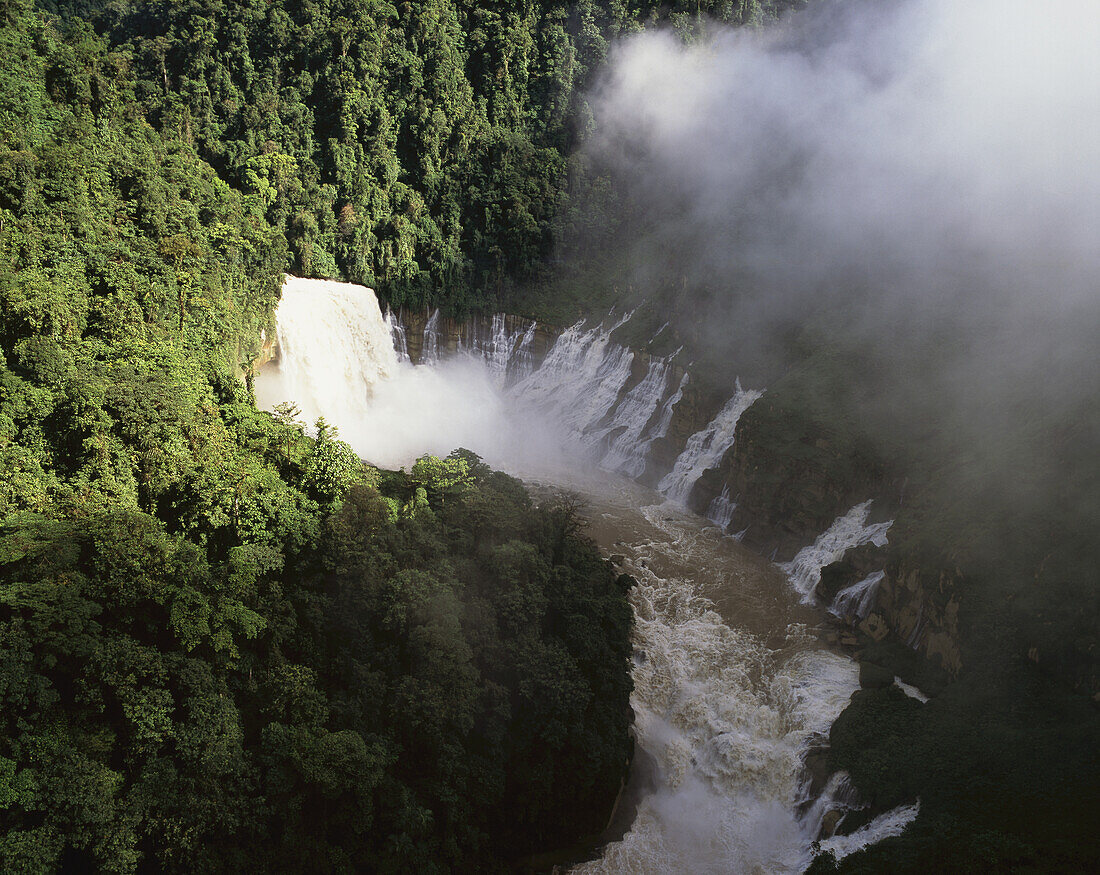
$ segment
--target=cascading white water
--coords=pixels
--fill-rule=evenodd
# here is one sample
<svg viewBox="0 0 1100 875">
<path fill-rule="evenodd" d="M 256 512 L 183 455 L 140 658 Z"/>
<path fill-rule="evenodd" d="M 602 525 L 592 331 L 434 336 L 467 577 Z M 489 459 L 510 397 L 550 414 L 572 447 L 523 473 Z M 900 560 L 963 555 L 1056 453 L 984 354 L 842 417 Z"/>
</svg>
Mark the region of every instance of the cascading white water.
<svg viewBox="0 0 1100 875">
<path fill-rule="evenodd" d="M 550 469 L 561 465 L 562 444 L 551 423 L 537 419 L 535 413 L 518 418 L 483 361 L 461 356 L 435 362 L 432 367 L 417 367 L 398 355 L 403 334 L 393 318 L 384 319 L 374 293 L 365 287 L 327 281 L 287 278 L 277 313 L 279 361 L 262 369 L 254 382 L 258 404 L 268 410 L 286 399 L 297 403 L 309 423 L 322 414 L 365 459 L 382 467 L 398 468 L 425 453 L 444 455 L 459 446 L 474 447 L 492 464 L 515 469 L 535 462 Z M 438 314 L 433 314 L 424 336 L 430 359 L 439 349 Z"/>
<path fill-rule="evenodd" d="M 537 324 L 532 322 L 522 336 L 516 346 L 509 364 L 509 372 L 516 380 L 526 378 L 534 370 L 534 358 L 531 347 L 536 333 Z"/>
<path fill-rule="evenodd" d="M 672 357 L 652 360 L 643 379 L 626 393 L 622 392 L 629 379 L 634 356 L 632 351 L 610 340 L 611 333 L 629 318 L 629 314 L 609 328 L 602 325 L 586 330 L 582 321 L 566 329 L 556 340 L 539 368 L 531 370 L 514 384 L 512 394 L 524 401 L 555 412 L 555 417 L 589 453 L 602 469 L 634 477 L 640 476 L 646 468 L 652 443 L 667 433 L 675 405 L 680 400 L 687 377 L 685 373 L 675 393 L 668 394 Z M 513 359 L 519 358 L 532 333 L 531 329 L 516 349 Z M 521 366 L 515 366 L 516 375 L 522 374 Z"/>
<path fill-rule="evenodd" d="M 524 328 L 508 329 L 505 314 L 497 313 L 493 317 L 487 334 L 477 322 L 468 326 L 460 340 L 459 350 L 482 359 L 492 374 L 498 386 L 504 387 L 509 379 L 519 379 L 528 375 L 531 370 L 531 358 L 530 347 L 537 325 L 533 322 Z"/>
<path fill-rule="evenodd" d="M 839 860 L 886 838 L 901 835 L 905 829 L 918 815 L 920 808 L 920 800 L 910 805 L 902 805 L 875 818 L 870 822 L 849 835 L 837 836 L 822 840 L 819 844 L 819 853 L 831 853 Z"/>
<path fill-rule="evenodd" d="M 849 658 L 821 649 L 805 627 L 816 620 L 785 591 L 779 575 L 690 514 L 634 497 L 641 487 L 620 479 L 596 481 L 588 473 L 577 487 L 593 497 L 591 520 L 601 544 L 626 553 L 625 568 L 639 580 L 631 595 L 636 614 L 634 692 L 638 745 L 658 763 L 657 789 L 640 800 L 635 821 L 626 835 L 579 871 L 624 872 L 801 872 L 810 863 L 821 822 L 808 817 L 803 759 L 809 747 L 820 743 L 858 685 L 858 668 Z M 609 341 L 610 330 L 573 327 L 553 346 L 543 366 L 501 391 L 499 362 L 507 373 L 514 365 L 501 354 L 494 368 L 479 356 L 454 356 L 424 367 L 399 360 L 394 322 L 384 320 L 372 293 L 363 287 L 289 279 L 278 314 L 281 361 L 256 377 L 257 399 L 269 408 L 286 399 L 339 425 L 343 436 L 369 461 L 395 468 L 428 451 L 440 455 L 461 444 L 493 464 L 521 474 L 569 446 L 559 465 L 540 467 L 559 483 L 582 469 L 577 456 L 592 444 L 594 431 L 621 419 L 616 408 L 630 372 L 631 353 Z M 636 393 L 616 428 L 632 431 L 644 448 L 666 433 L 687 378 L 662 402 L 669 380 L 652 367 L 650 385 Z M 729 447 L 738 415 L 761 393 L 748 393 L 739 391 L 703 433 L 674 481 L 688 486 Z M 769 632 L 743 627 L 750 613 L 769 625 L 781 603 L 788 635 L 777 644 Z M 835 845 L 839 854 L 874 835 L 899 828 L 897 817 Z M 740 625 L 731 625 L 719 612 L 724 599 L 733 599 Z M 514 361 L 534 334 L 532 328 L 511 342 Z"/>
<path fill-rule="evenodd" d="M 681 873 L 707 872 L 800 873 L 810 862 L 820 826 L 798 815 L 803 796 L 803 758 L 811 745 L 820 743 L 858 685 L 858 667 L 844 656 L 806 646 L 813 641 L 799 624 L 788 625 L 787 651 L 772 650 L 759 634 L 726 623 L 702 589 L 704 579 L 715 587 L 725 587 L 738 573 L 723 562 L 721 550 L 735 549 L 694 517 L 657 505 L 640 508 L 649 526 L 640 537 L 620 539 L 615 548 L 626 551 L 625 567 L 638 581 L 631 596 L 636 612 L 636 660 L 632 701 L 638 745 L 658 764 L 657 790 L 641 801 L 634 824 L 624 838 L 605 847 L 600 858 L 574 870 L 583 873 Z M 744 605 L 752 599 L 744 592 L 734 597 Z M 700 576 L 678 576 L 681 569 Z"/>
<path fill-rule="evenodd" d="M 390 333 L 395 351 L 399 361 L 405 362 L 409 361 L 409 357 L 406 332 L 405 328 L 394 315 L 392 310 L 387 308 L 385 315 L 385 323 Z"/>
<path fill-rule="evenodd" d="M 885 571 L 877 571 L 860 581 L 838 592 L 829 608 L 829 612 L 841 619 L 854 619 L 861 620 L 867 617 L 873 607 L 878 588 L 885 577 Z"/>
<path fill-rule="evenodd" d="M 726 532 L 732 520 L 733 515 L 736 509 L 736 504 L 731 497 L 729 485 L 727 483 L 718 497 L 712 500 L 705 514 L 706 518 L 719 527 L 722 532 Z"/>
<path fill-rule="evenodd" d="M 918 701 L 924 704 L 929 702 L 930 698 L 916 687 L 906 683 L 899 677 L 895 676 L 894 681 L 894 685 L 900 689 L 905 695 Z"/>
<path fill-rule="evenodd" d="M 609 435 L 614 435 L 600 463 L 602 469 L 635 477 L 644 471 L 648 446 L 641 438 L 652 419 L 666 391 L 671 368 L 668 359 L 653 359 L 643 380 L 627 393 L 617 405 L 610 423 L 593 435 L 594 441 L 601 442 Z"/>
<path fill-rule="evenodd" d="M 647 462 L 654 443 L 667 436 L 669 430 L 676 405 L 682 400 L 684 390 L 689 381 L 689 376 L 685 371 L 675 392 L 662 403 L 658 420 L 639 448 L 637 455 L 646 461 L 640 466 L 632 465 L 628 468 L 619 469 L 621 473 L 633 478 L 640 477 L 645 469 L 645 462 Z"/>
<path fill-rule="evenodd" d="M 395 375 L 399 365 L 392 338 L 373 291 L 363 286 L 322 280 L 287 277 L 283 286 L 278 311 L 278 367 L 270 369 L 256 383 L 257 402 L 268 409 L 285 399 L 298 403 L 307 424 L 322 415 L 346 434 L 355 432 L 368 412 L 368 405 L 380 386 Z M 278 379 L 269 379 L 274 371 Z"/>
<path fill-rule="evenodd" d="M 440 313 L 437 308 L 431 314 L 425 325 L 423 332 L 423 339 L 420 360 L 420 364 L 433 364 L 438 362 L 441 356 L 440 345 L 440 335 L 438 328 Z"/>
<path fill-rule="evenodd" d="M 692 435 L 671 471 L 659 483 L 658 490 L 674 503 L 685 505 L 696 482 L 704 471 L 716 466 L 734 443 L 736 425 L 741 416 L 764 392 L 753 390 L 744 390 L 738 380 L 734 395 L 704 429 Z"/>
<path fill-rule="evenodd" d="M 581 322 L 565 330 L 557 339 L 540 367 L 513 387 L 513 393 L 529 404 L 551 413 L 552 417 L 591 448 L 593 442 L 590 433 L 617 403 L 630 374 L 633 353 L 628 349 L 610 341 L 611 332 L 626 319 L 611 328 L 599 327 L 585 331 Z"/>
<path fill-rule="evenodd" d="M 824 567 L 839 560 L 849 549 L 869 543 L 879 546 L 885 546 L 887 542 L 886 534 L 893 522 L 889 521 L 870 525 L 866 524 L 872 502 L 868 500 L 854 507 L 846 514 L 838 519 L 810 545 L 800 550 L 791 561 L 780 566 L 788 576 L 792 584 L 805 600 L 812 601 Z"/>
</svg>

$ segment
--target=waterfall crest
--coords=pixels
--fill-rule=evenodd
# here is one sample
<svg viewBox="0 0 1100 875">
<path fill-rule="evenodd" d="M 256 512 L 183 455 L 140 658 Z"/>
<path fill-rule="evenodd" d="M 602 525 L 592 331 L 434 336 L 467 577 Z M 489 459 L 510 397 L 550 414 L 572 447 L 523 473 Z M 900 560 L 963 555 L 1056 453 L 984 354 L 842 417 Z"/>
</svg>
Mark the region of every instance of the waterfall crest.
<svg viewBox="0 0 1100 875">
<path fill-rule="evenodd" d="M 278 366 L 256 383 L 257 402 L 263 407 L 272 407 L 285 399 L 297 403 L 306 421 L 310 424 L 321 415 L 344 431 L 353 431 L 368 413 L 368 405 L 380 386 L 394 377 L 399 366 L 391 334 L 373 290 L 360 285 L 288 276 L 284 283 L 277 311 L 278 329 Z"/>
</svg>

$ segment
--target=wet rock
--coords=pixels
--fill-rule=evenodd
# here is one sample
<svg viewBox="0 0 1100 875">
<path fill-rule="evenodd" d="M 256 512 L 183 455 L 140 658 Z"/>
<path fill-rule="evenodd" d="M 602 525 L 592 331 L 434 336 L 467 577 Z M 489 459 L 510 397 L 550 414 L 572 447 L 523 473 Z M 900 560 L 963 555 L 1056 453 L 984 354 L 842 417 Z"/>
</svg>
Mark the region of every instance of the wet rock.
<svg viewBox="0 0 1100 875">
<path fill-rule="evenodd" d="M 845 812 L 837 809 L 827 811 L 823 818 L 819 838 L 828 838 L 833 836 L 837 827 Z"/>
<path fill-rule="evenodd" d="M 877 642 L 883 640 L 889 633 L 889 627 L 883 618 L 879 614 L 873 613 L 868 615 L 859 625 L 859 629 Z"/>
<path fill-rule="evenodd" d="M 860 686 L 864 689 L 881 689 L 891 686 L 894 681 L 894 675 L 891 670 L 870 662 L 860 662 Z"/>
</svg>

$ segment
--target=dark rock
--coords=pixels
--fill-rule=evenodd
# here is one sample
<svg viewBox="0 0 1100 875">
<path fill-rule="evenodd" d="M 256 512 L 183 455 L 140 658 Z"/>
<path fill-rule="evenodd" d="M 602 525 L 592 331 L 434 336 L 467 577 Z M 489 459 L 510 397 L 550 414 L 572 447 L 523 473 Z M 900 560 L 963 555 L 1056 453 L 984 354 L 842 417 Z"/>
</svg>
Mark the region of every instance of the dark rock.
<svg viewBox="0 0 1100 875">
<path fill-rule="evenodd" d="M 887 687 L 893 684 L 894 674 L 891 670 L 870 662 L 860 662 L 860 686 L 864 689 L 879 689 Z"/>
<path fill-rule="evenodd" d="M 841 819 L 843 818 L 845 812 L 841 810 L 835 809 L 827 812 L 823 818 L 819 838 L 828 838 L 833 836 Z"/>
</svg>

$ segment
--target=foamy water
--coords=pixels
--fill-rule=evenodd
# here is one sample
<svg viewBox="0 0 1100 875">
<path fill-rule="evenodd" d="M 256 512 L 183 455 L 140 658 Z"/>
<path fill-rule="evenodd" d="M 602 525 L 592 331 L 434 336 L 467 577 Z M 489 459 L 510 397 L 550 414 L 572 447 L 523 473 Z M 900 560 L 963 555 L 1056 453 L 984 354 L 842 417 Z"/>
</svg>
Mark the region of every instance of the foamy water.
<svg viewBox="0 0 1100 875">
<path fill-rule="evenodd" d="M 858 667 L 848 658 L 819 648 L 805 627 L 816 615 L 804 608 L 774 570 L 700 519 L 663 504 L 633 506 L 624 489 L 611 510 L 606 495 L 595 499 L 594 531 L 599 541 L 613 540 L 611 549 L 624 555 L 624 568 L 639 581 L 631 595 L 636 617 L 633 709 L 637 744 L 657 763 L 656 790 L 641 801 L 634 824 L 622 840 L 605 847 L 599 859 L 576 868 L 583 873 L 800 872 L 808 865 L 819 825 L 798 816 L 804 797 L 804 756 L 811 744 L 822 740 L 858 685 Z"/>
</svg>

